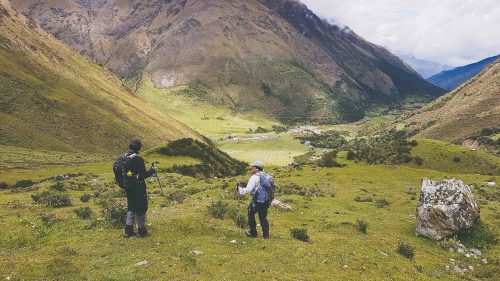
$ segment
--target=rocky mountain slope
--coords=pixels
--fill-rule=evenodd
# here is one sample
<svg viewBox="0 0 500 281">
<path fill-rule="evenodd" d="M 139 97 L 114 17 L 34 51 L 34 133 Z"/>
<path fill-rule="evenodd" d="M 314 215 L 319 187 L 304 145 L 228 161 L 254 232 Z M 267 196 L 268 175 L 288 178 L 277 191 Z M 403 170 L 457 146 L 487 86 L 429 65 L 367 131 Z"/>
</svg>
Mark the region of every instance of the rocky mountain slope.
<svg viewBox="0 0 500 281">
<path fill-rule="evenodd" d="M 44 31 L 33 22 L 14 10 L 6 0 L 0 0 L 0 117 L 2 121 L 0 125 L 0 145 L 6 145 L 36 149 L 46 149 L 62 151 L 82 151 L 109 155 L 125 149 L 129 139 L 133 136 L 143 137 L 147 146 L 159 144 L 168 140 L 186 137 L 201 139 L 200 135 L 171 118 L 160 113 L 136 97 L 117 77 L 80 55 L 71 48 Z"/>
<path fill-rule="evenodd" d="M 487 65 L 491 63 L 500 58 L 500 54 L 496 56 L 490 57 L 475 63 L 445 71 L 439 73 L 427 79 L 430 82 L 442 88 L 450 91 L 456 88 L 466 81 L 480 73 Z"/>
<path fill-rule="evenodd" d="M 500 127 L 500 58 L 493 63 L 487 66 L 481 73 L 451 92 L 431 103 L 419 110 L 412 116 L 406 120 L 407 126 L 416 132 L 418 137 L 428 137 L 448 141 L 458 141 L 477 134 L 484 128 Z"/>
<path fill-rule="evenodd" d="M 408 95 L 422 95 L 437 96 L 444 91 L 427 82 L 407 65 L 384 48 L 368 42 L 349 29 L 331 25 L 318 17 L 298 1 L 280 0 L 258 0 L 240 1 L 218 0 L 209 1 L 189 0 L 148 1 L 130 0 L 70 0 L 64 1 L 14 0 L 15 7 L 31 17 L 46 30 L 71 45 L 82 54 L 105 66 L 123 79 L 136 82 L 142 79 L 151 79 L 158 89 L 190 84 L 197 95 L 205 99 L 230 106 L 238 110 L 259 109 L 284 121 L 308 118 L 325 121 L 347 121 L 360 118 L 362 108 L 374 102 L 396 103 Z"/>
</svg>

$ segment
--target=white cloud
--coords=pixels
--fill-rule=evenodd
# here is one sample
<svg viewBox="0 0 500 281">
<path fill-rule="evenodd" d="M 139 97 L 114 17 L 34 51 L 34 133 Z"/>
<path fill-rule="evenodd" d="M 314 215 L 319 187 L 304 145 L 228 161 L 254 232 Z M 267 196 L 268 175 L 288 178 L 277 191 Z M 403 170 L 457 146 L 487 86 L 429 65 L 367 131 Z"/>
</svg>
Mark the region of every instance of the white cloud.
<svg viewBox="0 0 500 281">
<path fill-rule="evenodd" d="M 318 15 L 349 26 L 355 32 L 372 42 L 383 46 L 400 55 L 410 55 L 420 59 L 438 62 L 445 65 L 458 66 L 474 62 L 489 56 L 500 54 L 500 1 L 495 0 L 335 0 L 300 0 Z"/>
</svg>

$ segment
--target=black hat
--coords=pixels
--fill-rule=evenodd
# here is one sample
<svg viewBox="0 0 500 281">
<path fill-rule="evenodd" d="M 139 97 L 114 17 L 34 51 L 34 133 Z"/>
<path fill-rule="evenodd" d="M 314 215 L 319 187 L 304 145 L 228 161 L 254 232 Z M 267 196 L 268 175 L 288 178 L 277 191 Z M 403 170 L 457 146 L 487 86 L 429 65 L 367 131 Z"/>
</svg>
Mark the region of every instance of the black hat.
<svg viewBox="0 0 500 281">
<path fill-rule="evenodd" d="M 131 140 L 129 146 L 130 150 L 135 151 L 133 152 L 138 152 L 142 147 L 142 143 L 140 139 L 136 137 Z"/>
</svg>

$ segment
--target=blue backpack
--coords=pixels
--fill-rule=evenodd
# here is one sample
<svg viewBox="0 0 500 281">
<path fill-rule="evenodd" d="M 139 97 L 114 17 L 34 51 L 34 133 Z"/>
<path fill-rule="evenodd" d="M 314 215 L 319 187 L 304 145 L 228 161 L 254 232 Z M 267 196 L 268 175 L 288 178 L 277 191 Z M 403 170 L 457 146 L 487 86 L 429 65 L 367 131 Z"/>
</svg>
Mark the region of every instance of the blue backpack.
<svg viewBox="0 0 500 281">
<path fill-rule="evenodd" d="M 260 188 L 257 189 L 254 196 L 254 200 L 258 203 L 266 203 L 270 204 L 274 198 L 275 186 L 274 182 L 274 178 L 270 175 L 266 173 L 262 172 L 259 176 L 260 180 Z"/>
</svg>

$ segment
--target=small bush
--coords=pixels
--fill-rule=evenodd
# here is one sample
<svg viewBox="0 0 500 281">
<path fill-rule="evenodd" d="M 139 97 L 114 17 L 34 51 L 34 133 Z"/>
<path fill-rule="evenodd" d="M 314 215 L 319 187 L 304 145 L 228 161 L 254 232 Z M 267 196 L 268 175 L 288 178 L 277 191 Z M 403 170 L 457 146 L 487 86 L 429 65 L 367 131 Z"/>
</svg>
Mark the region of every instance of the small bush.
<svg viewBox="0 0 500 281">
<path fill-rule="evenodd" d="M 318 162 L 318 165 L 321 167 L 342 167 L 342 165 L 337 162 L 336 159 L 338 152 L 336 151 L 331 151 L 326 153 L 325 153 Z"/>
<path fill-rule="evenodd" d="M 84 203 L 88 202 L 92 197 L 92 195 L 86 193 L 80 196 L 80 201 Z"/>
<path fill-rule="evenodd" d="M 228 216 L 234 221 L 235 225 L 242 229 L 246 227 L 248 224 L 248 222 L 246 214 L 242 214 L 238 209 L 234 208 L 235 209 L 231 209 L 228 213 Z"/>
<path fill-rule="evenodd" d="M 102 208 L 102 213 L 107 223 L 114 227 L 123 227 L 125 224 L 125 217 L 127 210 L 127 206 L 124 204 L 112 198 L 108 198 L 110 199 L 100 201 Z"/>
<path fill-rule="evenodd" d="M 45 191 L 41 193 L 36 193 L 31 195 L 32 199 L 33 202 L 39 204 L 43 204 L 47 206 L 47 207 L 58 208 L 67 206 L 71 206 L 71 201 L 69 197 L 67 195 L 63 194 L 46 191 Z"/>
<path fill-rule="evenodd" d="M 494 231 L 481 221 L 479 221 L 476 225 L 469 229 L 463 231 L 458 234 L 458 238 L 466 244 L 472 247 L 483 249 L 489 246 L 494 245 L 498 242 L 496 233 Z"/>
<path fill-rule="evenodd" d="M 365 198 L 358 196 L 354 199 L 357 202 L 371 202 L 374 200 L 370 197 L 367 197 Z"/>
<path fill-rule="evenodd" d="M 305 242 L 308 242 L 310 238 L 307 232 L 307 229 L 303 228 L 296 228 L 294 227 L 290 229 L 290 233 L 292 238 L 298 240 Z"/>
<path fill-rule="evenodd" d="M 409 243 L 403 242 L 399 241 L 401 242 L 398 242 L 398 246 L 396 250 L 398 254 L 399 254 L 409 259 L 413 259 L 415 252 L 414 246 Z"/>
<path fill-rule="evenodd" d="M 357 220 L 357 222 L 358 230 L 363 233 L 367 233 L 368 223 L 362 220 Z"/>
<path fill-rule="evenodd" d="M 8 184 L 4 182 L 0 182 L 0 190 L 5 189 L 9 188 L 8 187 Z"/>
<path fill-rule="evenodd" d="M 390 204 L 386 199 L 382 198 L 381 199 L 377 199 L 376 202 L 376 207 L 378 208 L 382 208 L 390 205 Z"/>
<path fill-rule="evenodd" d="M 207 209 L 209 214 L 214 218 L 219 219 L 223 219 L 229 208 L 229 205 L 221 200 L 220 200 L 216 202 L 213 202 L 209 205 Z"/>
<path fill-rule="evenodd" d="M 454 157 L 453 160 L 453 162 L 457 163 L 461 161 L 462 160 L 458 157 Z"/>
<path fill-rule="evenodd" d="M 65 189 L 64 183 L 62 182 L 57 182 L 57 183 L 49 187 L 49 189 L 57 191 L 64 191 Z"/>
<path fill-rule="evenodd" d="M 92 211 L 90 207 L 86 206 L 87 207 L 80 207 L 76 209 L 73 210 L 77 216 L 78 218 L 83 219 L 89 219 L 92 215 L 93 212 Z"/>
<path fill-rule="evenodd" d="M 423 158 L 422 158 L 418 156 L 414 156 L 416 157 L 413 157 L 413 161 L 414 161 L 416 165 L 420 166 L 422 165 L 424 161 Z"/>
<path fill-rule="evenodd" d="M 50 213 L 43 213 L 45 214 L 40 214 L 39 217 L 42 221 L 45 226 L 51 226 L 61 221 L 63 221 L 55 215 Z"/>
<path fill-rule="evenodd" d="M 456 249 L 459 247 L 460 241 L 455 237 L 451 237 L 453 238 L 445 239 L 444 239 L 438 242 L 438 246 L 443 249 L 447 250 L 450 248 Z"/>
<path fill-rule="evenodd" d="M 29 180 L 21 180 L 17 182 L 16 183 L 14 186 L 16 188 L 25 188 L 33 186 L 35 183 L 33 181 Z"/>
<path fill-rule="evenodd" d="M 176 203 L 181 204 L 186 200 L 187 196 L 186 192 L 182 191 L 184 190 L 177 189 L 173 189 L 175 190 L 169 190 L 165 196 L 165 198 L 167 205 L 172 203 Z"/>
</svg>

